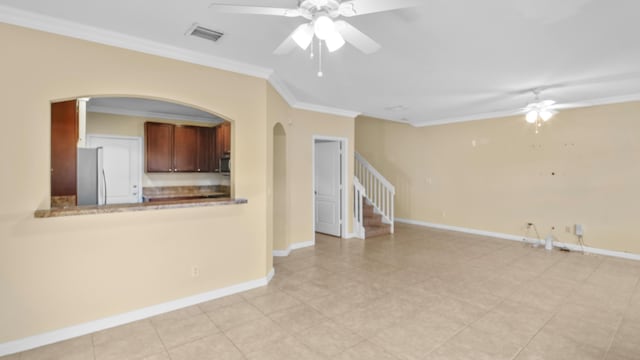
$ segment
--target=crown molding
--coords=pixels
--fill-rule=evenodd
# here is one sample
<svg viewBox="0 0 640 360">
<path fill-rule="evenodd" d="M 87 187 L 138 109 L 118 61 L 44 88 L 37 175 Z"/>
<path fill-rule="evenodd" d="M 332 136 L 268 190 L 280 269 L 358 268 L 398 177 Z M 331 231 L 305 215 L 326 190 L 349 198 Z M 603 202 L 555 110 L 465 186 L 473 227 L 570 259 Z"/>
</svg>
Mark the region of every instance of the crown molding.
<svg viewBox="0 0 640 360">
<path fill-rule="evenodd" d="M 0 5 L 0 22 L 6 23 L 88 41 L 163 57 L 195 64 L 251 76 L 268 80 L 274 88 L 292 108 L 354 118 L 360 113 L 353 111 L 302 102 L 300 102 L 296 97 L 271 69 L 209 55 L 132 36 L 91 26 L 81 24 L 48 16 L 25 11 L 6 6 Z"/>
<path fill-rule="evenodd" d="M 187 62 L 266 79 L 270 76 L 273 70 L 249 64 L 209 55 L 168 45 L 153 41 L 127 35 L 121 33 L 81 24 L 44 15 L 38 14 L 0 5 L 0 21 L 11 24 L 98 43 Z"/>
<path fill-rule="evenodd" d="M 290 90 L 288 86 L 284 83 L 276 73 L 272 73 L 268 80 L 272 86 L 283 98 L 291 107 L 297 109 L 323 113 L 345 117 L 354 118 L 360 115 L 360 112 L 325 106 L 298 101 L 295 96 Z"/>
<path fill-rule="evenodd" d="M 523 111 L 513 110 L 507 110 L 509 111 L 504 111 L 464 116 L 447 118 L 431 121 L 410 122 L 415 127 L 421 127 L 441 125 L 462 122 L 481 120 L 485 120 L 512 116 L 523 115 Z M 559 111 L 573 109 L 622 103 L 640 101 L 640 94 L 631 94 L 619 96 L 593 99 L 572 103 L 564 104 L 560 103 Z"/>
<path fill-rule="evenodd" d="M 164 112 L 144 111 L 122 108 L 118 108 L 106 106 L 98 106 L 92 105 L 87 108 L 87 112 L 101 113 L 148 118 L 153 118 L 171 120 L 180 120 L 198 122 L 210 124 L 218 124 L 224 121 L 223 120 L 182 114 L 162 113 Z"/>
<path fill-rule="evenodd" d="M 310 111 L 328 114 L 350 118 L 354 118 L 360 115 L 362 113 L 355 111 L 347 110 L 320 105 L 303 102 L 297 102 L 291 106 L 297 109 Z"/>
</svg>

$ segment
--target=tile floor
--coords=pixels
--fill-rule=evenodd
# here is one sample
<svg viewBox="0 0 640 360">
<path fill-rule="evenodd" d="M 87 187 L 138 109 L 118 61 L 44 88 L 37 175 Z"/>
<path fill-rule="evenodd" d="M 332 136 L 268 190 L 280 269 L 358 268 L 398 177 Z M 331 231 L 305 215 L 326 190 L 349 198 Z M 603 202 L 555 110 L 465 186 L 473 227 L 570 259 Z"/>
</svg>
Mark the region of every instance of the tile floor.
<svg viewBox="0 0 640 360">
<path fill-rule="evenodd" d="M 344 240 L 318 235 L 316 247 L 294 251 L 289 257 L 274 259 L 276 274 L 269 286 L 213 301 L 116 328 L 3 358 L 7 360 L 63 359 L 78 360 L 140 359 L 153 360 L 261 359 L 336 359 L 425 360 L 448 359 L 581 359 L 640 360 L 640 262 L 533 248 L 520 243 L 398 224 L 395 235 L 363 240 Z"/>
</svg>

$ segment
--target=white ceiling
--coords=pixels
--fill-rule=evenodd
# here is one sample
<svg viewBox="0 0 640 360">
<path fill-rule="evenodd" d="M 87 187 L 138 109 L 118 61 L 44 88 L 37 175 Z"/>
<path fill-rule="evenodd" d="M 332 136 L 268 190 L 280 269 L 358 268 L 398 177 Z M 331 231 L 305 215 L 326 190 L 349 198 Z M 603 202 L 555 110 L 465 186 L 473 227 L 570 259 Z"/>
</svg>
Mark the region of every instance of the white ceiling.
<svg viewBox="0 0 640 360">
<path fill-rule="evenodd" d="M 542 97 L 553 99 L 570 107 L 640 99 L 640 43 L 636 40 L 640 30 L 640 0 L 424 0 L 422 5 L 415 8 L 349 18 L 349 22 L 380 43 L 383 49 L 371 55 L 365 55 L 348 45 L 324 58 L 324 78 L 317 78 L 317 62 L 309 59 L 308 54 L 299 49 L 288 55 L 275 56 L 271 53 L 303 19 L 248 15 L 219 14 L 208 8 L 214 0 L 113 0 L 105 1 L 69 0 L 0 0 L 0 20 L 55 31 L 62 26 L 44 26 L 44 20 L 66 20 L 65 26 L 84 25 L 129 36 L 129 49 L 158 43 L 191 56 L 214 59 L 228 68 L 246 68 L 248 73 L 275 71 L 271 80 L 284 95 L 303 103 L 347 110 L 392 120 L 406 120 L 417 126 L 477 119 L 513 114 L 532 100 L 531 88 L 543 88 Z M 217 44 L 184 34 L 194 23 L 226 33 Z M 297 0 L 215 0 L 219 3 L 285 7 L 296 7 Z M 46 15 L 56 19 L 39 18 L 32 22 L 14 19 L 31 13 Z M 16 16 L 15 9 L 27 11 Z M 79 36 L 90 39 L 91 34 Z"/>
</svg>

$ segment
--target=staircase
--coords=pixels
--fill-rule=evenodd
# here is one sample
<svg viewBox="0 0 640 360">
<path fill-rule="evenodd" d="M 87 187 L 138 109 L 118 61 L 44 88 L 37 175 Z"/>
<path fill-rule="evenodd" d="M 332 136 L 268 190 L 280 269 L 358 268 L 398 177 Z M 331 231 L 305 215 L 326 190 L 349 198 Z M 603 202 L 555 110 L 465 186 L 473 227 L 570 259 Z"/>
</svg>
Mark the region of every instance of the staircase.
<svg viewBox="0 0 640 360">
<path fill-rule="evenodd" d="M 355 152 L 354 183 L 354 231 L 357 236 L 363 239 L 382 235 L 393 234 L 394 230 L 393 222 L 394 220 L 394 203 L 395 189 L 393 185 L 385 178 L 366 160 L 359 154 Z"/>
<path fill-rule="evenodd" d="M 391 234 L 391 225 L 387 223 L 383 222 L 383 218 L 381 214 L 375 212 L 375 208 L 368 200 L 363 203 L 363 218 L 365 238 L 369 238 L 379 236 Z"/>
</svg>

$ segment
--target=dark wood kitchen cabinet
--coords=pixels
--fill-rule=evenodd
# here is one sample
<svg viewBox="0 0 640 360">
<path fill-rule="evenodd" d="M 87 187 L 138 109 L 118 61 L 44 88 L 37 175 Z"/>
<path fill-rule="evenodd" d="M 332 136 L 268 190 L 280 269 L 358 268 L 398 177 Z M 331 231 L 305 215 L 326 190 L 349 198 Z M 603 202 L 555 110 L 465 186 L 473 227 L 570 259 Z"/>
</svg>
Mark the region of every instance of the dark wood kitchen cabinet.
<svg viewBox="0 0 640 360">
<path fill-rule="evenodd" d="M 170 124 L 145 122 L 145 163 L 147 172 L 172 172 L 174 167 L 173 163 L 174 125 Z"/>
<path fill-rule="evenodd" d="M 220 171 L 219 166 L 220 160 L 225 154 L 229 154 L 231 150 L 231 126 L 229 122 L 224 122 L 216 127 L 215 128 L 215 151 L 213 167 L 216 172 Z"/>
<path fill-rule="evenodd" d="M 214 143 L 213 128 L 208 127 L 173 125 L 173 124 L 145 122 L 146 172 L 209 172 L 213 171 L 212 167 Z"/>
<path fill-rule="evenodd" d="M 174 167 L 174 172 L 196 172 L 198 168 L 198 127 L 192 126 L 174 126 L 174 151 L 173 155 Z"/>
<path fill-rule="evenodd" d="M 205 127 L 198 127 L 197 148 L 197 172 L 211 172 L 214 170 L 212 166 L 214 161 L 215 141 L 214 135 L 215 133 L 213 128 Z"/>
<path fill-rule="evenodd" d="M 63 197 L 74 198 L 71 202 L 75 202 L 77 179 L 77 153 L 78 131 L 78 117 L 76 100 L 61 102 L 51 104 L 51 195 L 52 199 L 56 197 Z"/>
</svg>

